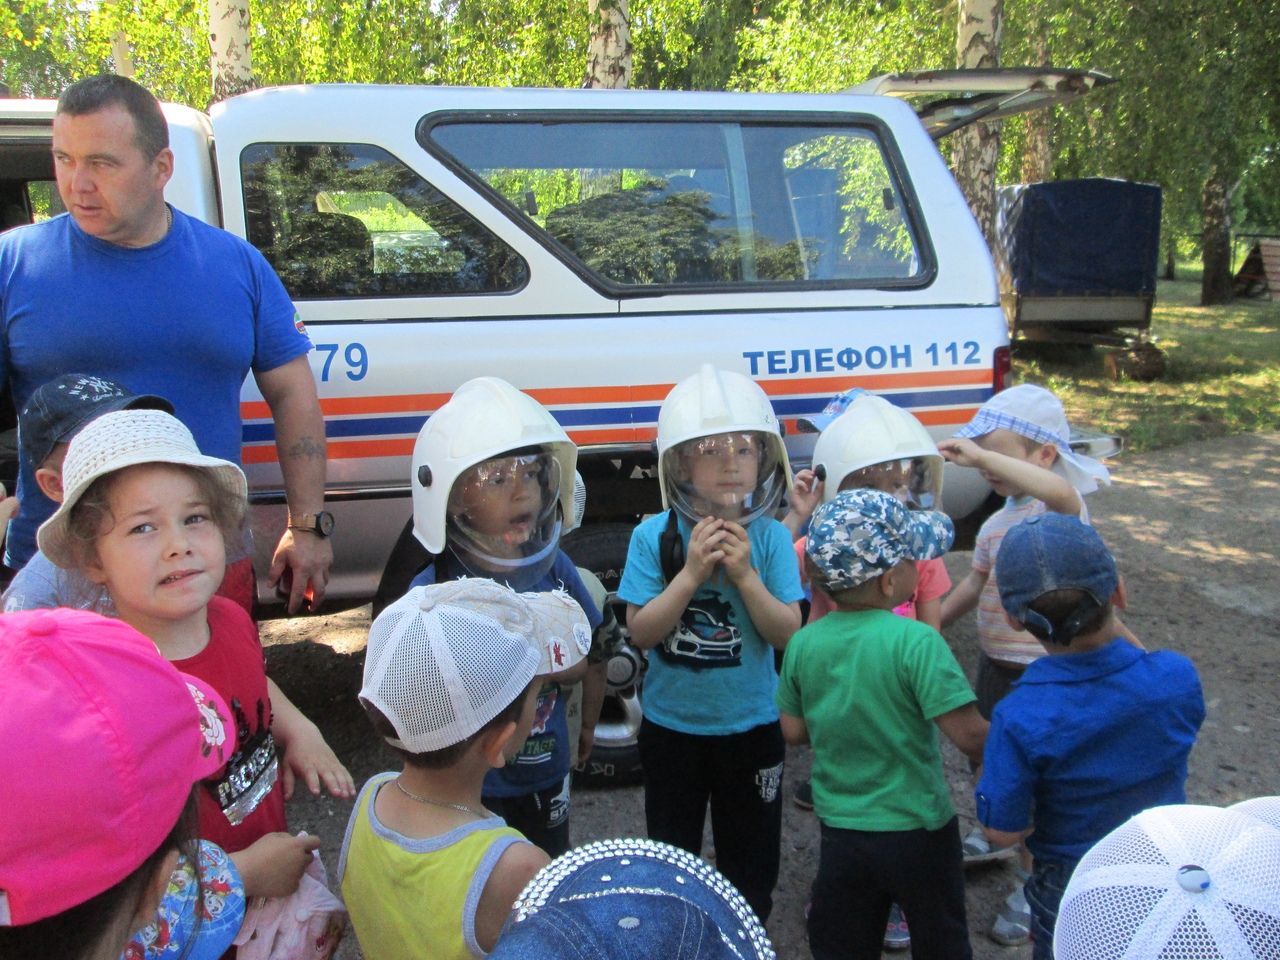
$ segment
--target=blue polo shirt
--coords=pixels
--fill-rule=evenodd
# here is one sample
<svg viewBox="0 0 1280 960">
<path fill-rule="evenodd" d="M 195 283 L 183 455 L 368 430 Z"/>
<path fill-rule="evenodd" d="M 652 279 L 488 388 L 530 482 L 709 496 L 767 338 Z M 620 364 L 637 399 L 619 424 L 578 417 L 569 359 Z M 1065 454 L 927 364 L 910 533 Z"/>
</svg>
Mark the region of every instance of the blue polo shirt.
<svg viewBox="0 0 1280 960">
<path fill-rule="evenodd" d="M 1074 863 L 1101 837 L 1140 811 L 1158 805 L 1184 803 L 1188 756 L 1205 715 L 1203 695 L 1195 667 L 1187 657 L 1170 651 L 1144 652 L 1119 637 L 1100 649 L 1081 653 L 1047 656 L 1033 662 L 995 709 L 985 748 L 982 777 L 976 789 L 977 818 L 987 827 L 1014 833 L 1035 825 L 1026 845 L 1037 861 Z"/>
</svg>

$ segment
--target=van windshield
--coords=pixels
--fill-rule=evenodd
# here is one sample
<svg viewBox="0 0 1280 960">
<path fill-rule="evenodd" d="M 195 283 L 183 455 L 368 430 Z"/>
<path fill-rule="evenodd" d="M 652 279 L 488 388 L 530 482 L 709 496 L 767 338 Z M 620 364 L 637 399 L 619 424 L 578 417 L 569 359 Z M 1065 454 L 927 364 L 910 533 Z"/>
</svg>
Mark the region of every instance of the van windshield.
<svg viewBox="0 0 1280 960">
<path fill-rule="evenodd" d="M 448 117 L 422 126 L 423 144 L 480 185 L 499 195 L 512 218 L 610 287 L 811 285 L 874 286 L 919 280 L 922 270 L 917 227 L 878 128 L 841 121 L 827 124 L 723 118 L 689 121 L 632 118 L 615 113 L 595 117 L 533 116 L 490 118 Z"/>
</svg>

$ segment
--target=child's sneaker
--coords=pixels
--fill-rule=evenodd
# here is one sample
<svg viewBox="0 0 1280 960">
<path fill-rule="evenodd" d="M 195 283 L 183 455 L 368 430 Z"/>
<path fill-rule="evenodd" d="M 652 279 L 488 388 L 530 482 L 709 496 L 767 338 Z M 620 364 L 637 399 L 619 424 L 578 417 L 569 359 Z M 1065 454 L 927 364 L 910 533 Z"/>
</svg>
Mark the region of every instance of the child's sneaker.
<svg viewBox="0 0 1280 960">
<path fill-rule="evenodd" d="M 907 950 L 910 946 L 910 935 L 908 925 L 899 905 L 894 902 L 887 924 L 884 937 L 883 945 L 886 950 L 892 951 Z"/>
<path fill-rule="evenodd" d="M 1031 913 L 1029 905 L 1025 897 L 1023 887 L 1019 884 L 1006 899 L 1004 907 L 997 916 L 989 933 L 990 938 L 1000 944 L 1007 946 L 1015 946 L 1027 943 L 1030 938 Z"/>
<path fill-rule="evenodd" d="M 980 826 L 976 826 L 962 841 L 963 865 L 968 866 L 1012 858 L 1017 854 L 1017 845 L 995 848 L 991 846 Z"/>
<path fill-rule="evenodd" d="M 811 781 L 807 779 L 798 785 L 793 795 L 793 802 L 795 806 L 803 810 L 810 811 L 814 809 Z"/>
</svg>

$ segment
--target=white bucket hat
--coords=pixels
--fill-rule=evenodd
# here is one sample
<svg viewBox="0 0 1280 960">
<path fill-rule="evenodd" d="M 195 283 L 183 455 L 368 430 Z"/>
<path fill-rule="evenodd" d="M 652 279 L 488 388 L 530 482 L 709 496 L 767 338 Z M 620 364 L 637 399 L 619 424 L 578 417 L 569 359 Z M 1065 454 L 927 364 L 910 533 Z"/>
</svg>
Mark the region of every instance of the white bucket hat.
<svg viewBox="0 0 1280 960">
<path fill-rule="evenodd" d="M 218 484 L 235 497 L 247 498 L 247 482 L 241 469 L 231 462 L 202 454 L 188 428 L 172 415 L 158 410 L 137 409 L 107 413 L 90 422 L 71 440 L 62 469 L 64 499 L 56 511 L 39 529 L 37 536 L 39 548 L 52 562 L 62 567 L 74 567 L 76 556 L 71 547 L 70 512 L 96 479 L 131 466 L 152 463 L 178 464 L 208 470 Z"/>
<path fill-rule="evenodd" d="M 1051 470 L 1062 476 L 1081 494 L 1091 493 L 1101 485 L 1110 485 L 1109 471 L 1099 460 L 1073 452 L 1070 443 L 1070 429 L 1061 401 L 1050 391 L 1034 384 L 1021 384 L 996 394 L 979 408 L 972 420 L 954 435 L 961 438 L 974 438 L 984 436 L 998 429 L 1005 429 L 1039 443 L 1054 444 L 1059 454 Z"/>
<path fill-rule="evenodd" d="M 534 677 L 565 671 L 583 660 L 590 646 L 591 629 L 585 613 L 567 592 L 557 591 L 519 594 L 502 584 L 484 578 L 467 578 L 415 588 L 381 612 L 370 628 L 360 700 L 378 709 L 399 735 L 385 738 L 391 745 L 413 753 L 435 752 L 469 738 L 518 698 Z"/>
</svg>

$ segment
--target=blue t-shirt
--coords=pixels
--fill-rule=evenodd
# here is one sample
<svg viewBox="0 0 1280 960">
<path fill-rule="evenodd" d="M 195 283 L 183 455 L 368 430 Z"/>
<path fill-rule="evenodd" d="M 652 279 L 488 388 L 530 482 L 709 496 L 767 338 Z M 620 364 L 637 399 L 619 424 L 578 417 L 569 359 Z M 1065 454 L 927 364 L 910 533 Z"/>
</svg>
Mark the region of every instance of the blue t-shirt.
<svg viewBox="0 0 1280 960">
<path fill-rule="evenodd" d="M 719 571 L 699 587 L 672 635 L 650 653 L 641 697 L 646 717 L 659 725 L 687 734 L 716 735 L 739 733 L 779 719 L 774 700 L 777 682 L 773 650 L 754 627 L 740 593 Z M 769 592 L 782 603 L 798 602 L 804 595 L 789 533 L 780 522 L 764 516 L 746 527 L 751 547 L 751 561 Z M 646 519 L 633 532 L 617 597 L 640 608 L 661 594 L 667 586 L 661 567 L 659 542 L 668 521 L 667 512 Z M 680 517 L 680 533 L 686 548 L 693 528 Z"/>
<path fill-rule="evenodd" d="M 68 214 L 0 235 L 0 387 L 8 383 L 19 411 L 37 387 L 66 372 L 82 372 L 114 379 L 134 392 L 160 395 L 173 402 L 176 414 L 191 430 L 202 453 L 239 463 L 242 440 L 239 392 L 248 373 L 269 371 L 307 353 L 311 342 L 298 327 L 295 309 L 282 285 L 262 255 L 244 240 L 173 210 L 173 226 L 160 242 L 140 249 L 120 247 L 85 234 Z M 6 552 L 11 566 L 21 566 L 35 551 L 35 530 L 54 510 L 34 482 L 34 465 L 22 463 L 17 494 L 24 506 L 10 526 Z"/>
<path fill-rule="evenodd" d="M 539 690 L 534 722 L 530 735 L 515 758 L 503 768 L 490 770 L 486 776 L 482 790 L 483 796 L 502 798 L 520 797 L 561 784 L 570 772 L 570 745 L 564 692 L 558 683 L 547 683 Z M 602 616 L 578 574 L 576 566 L 563 550 L 559 550 L 550 571 L 530 588 L 529 592 L 544 592 L 563 589 L 583 608 L 593 633 L 602 621 Z M 413 579 L 410 588 L 436 584 L 436 568 L 432 563 Z"/>
<path fill-rule="evenodd" d="M 1083 653 L 1046 656 L 1030 664 L 1007 696 L 995 708 L 985 748 L 982 777 L 976 789 L 977 816 L 985 826 L 1014 833 L 1035 825 L 1026 845 L 1037 861 L 1074 863 L 1101 837 L 1137 813 L 1153 806 L 1184 803 L 1188 756 L 1205 715 L 1202 689 L 1193 663 L 1183 655 L 1170 651 L 1144 652 L 1119 637 L 1100 649 Z"/>
</svg>

